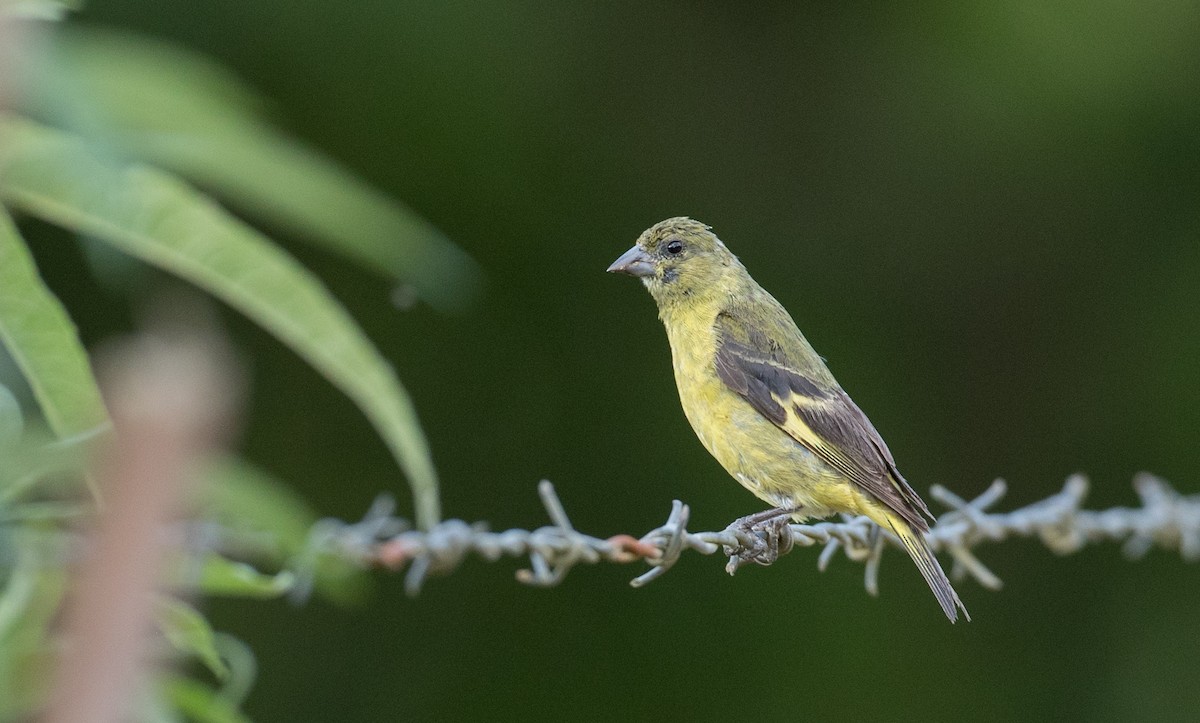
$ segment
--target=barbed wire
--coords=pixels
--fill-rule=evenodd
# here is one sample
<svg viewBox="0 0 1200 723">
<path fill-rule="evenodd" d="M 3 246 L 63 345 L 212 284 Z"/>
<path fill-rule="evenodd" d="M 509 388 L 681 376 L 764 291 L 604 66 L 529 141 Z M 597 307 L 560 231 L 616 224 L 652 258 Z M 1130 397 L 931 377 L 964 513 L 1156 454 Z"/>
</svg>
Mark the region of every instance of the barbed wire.
<svg viewBox="0 0 1200 723">
<path fill-rule="evenodd" d="M 688 549 L 707 556 L 721 551 L 730 558 L 725 570 L 731 574 L 747 563 L 770 564 L 754 553 L 762 550 L 764 534 L 779 537 L 770 541 L 781 556 L 794 548 L 822 546 L 817 565 L 823 572 L 840 549 L 851 560 L 865 564 L 864 584 L 869 594 L 878 595 L 878 571 L 885 546 L 903 547 L 898 538 L 863 517 L 843 516 L 841 521 L 778 525 L 768 532 L 747 530 L 736 523 L 720 532 L 688 532 L 690 508 L 676 499 L 666 523 L 637 538 L 625 533 L 602 539 L 575 530 L 551 482 L 542 480 L 537 489 L 552 524 L 533 530 L 490 531 L 485 524 L 447 519 L 426 532 L 412 529 L 406 520 L 393 516 L 394 502 L 389 496 L 380 496 L 359 523 L 322 519 L 312 530 L 295 594 L 303 598 L 311 587 L 311 571 L 319 555 L 330 554 L 398 571 L 407 567 L 405 586 L 409 595 L 416 595 L 429 575 L 450 573 L 472 553 L 488 561 L 527 556 L 530 568 L 516 571 L 518 581 L 544 588 L 560 584 L 571 569 L 579 564 L 647 562 L 652 568 L 630 582 L 639 588 L 668 572 Z M 1085 475 L 1071 475 L 1057 494 L 1010 512 L 988 512 L 1008 491 L 1004 480 L 997 480 L 979 496 L 968 501 L 940 486 L 933 486 L 931 496 L 947 508 L 926 535 L 935 552 L 947 552 L 953 560 L 950 576 L 958 581 L 969 576 L 993 591 L 1003 584 L 974 554 L 974 548 L 1013 537 L 1036 538 L 1052 551 L 1064 556 L 1091 544 L 1109 541 L 1123 543 L 1125 555 L 1137 559 L 1155 547 L 1178 552 L 1186 562 L 1200 561 L 1200 494 L 1183 496 L 1158 477 L 1143 472 L 1134 477 L 1133 486 L 1141 501 L 1140 508 L 1082 509 L 1090 485 Z"/>
</svg>

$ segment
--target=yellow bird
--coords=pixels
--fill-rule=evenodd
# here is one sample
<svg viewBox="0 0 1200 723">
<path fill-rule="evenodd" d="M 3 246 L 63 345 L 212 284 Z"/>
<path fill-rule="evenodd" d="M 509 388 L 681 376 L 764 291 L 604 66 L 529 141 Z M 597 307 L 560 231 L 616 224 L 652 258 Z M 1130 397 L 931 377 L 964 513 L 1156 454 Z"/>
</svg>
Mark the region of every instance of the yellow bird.
<svg viewBox="0 0 1200 723">
<path fill-rule="evenodd" d="M 640 278 L 655 300 L 671 346 L 675 377 L 684 413 L 703 445 L 740 484 L 777 509 L 742 519 L 748 532 L 767 531 L 771 522 L 825 517 L 835 513 L 863 514 L 901 541 L 952 623 L 960 611 L 970 618 L 925 539 L 931 512 L 900 473 L 886 444 L 863 412 L 844 391 L 795 324 L 788 312 L 750 276 L 746 269 L 707 226 L 686 217 L 664 220 L 645 231 L 634 245 L 607 269 Z"/>
</svg>

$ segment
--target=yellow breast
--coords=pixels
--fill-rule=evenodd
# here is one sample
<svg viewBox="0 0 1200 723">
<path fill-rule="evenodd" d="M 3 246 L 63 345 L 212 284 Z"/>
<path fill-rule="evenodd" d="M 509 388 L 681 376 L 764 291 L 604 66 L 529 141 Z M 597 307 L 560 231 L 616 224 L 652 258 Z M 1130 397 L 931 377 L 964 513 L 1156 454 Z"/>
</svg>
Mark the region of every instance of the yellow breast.
<svg viewBox="0 0 1200 723">
<path fill-rule="evenodd" d="M 662 314 L 671 347 L 674 372 L 682 407 L 689 422 L 702 444 L 731 476 L 758 497 L 777 507 L 803 507 L 812 517 L 822 517 L 834 512 L 857 512 L 860 501 L 853 485 L 756 410 L 720 380 L 715 365 L 717 342 L 714 327 L 716 313 L 715 309 L 710 313 Z"/>
<path fill-rule="evenodd" d="M 719 453 L 716 443 L 724 436 L 724 427 L 730 422 L 727 396 L 734 396 L 717 377 L 715 366 L 716 337 L 714 329 L 715 311 L 714 313 L 664 314 L 663 318 L 671 348 L 674 373 L 683 409 L 687 418 L 703 445 L 729 470 L 729 466 Z"/>
</svg>

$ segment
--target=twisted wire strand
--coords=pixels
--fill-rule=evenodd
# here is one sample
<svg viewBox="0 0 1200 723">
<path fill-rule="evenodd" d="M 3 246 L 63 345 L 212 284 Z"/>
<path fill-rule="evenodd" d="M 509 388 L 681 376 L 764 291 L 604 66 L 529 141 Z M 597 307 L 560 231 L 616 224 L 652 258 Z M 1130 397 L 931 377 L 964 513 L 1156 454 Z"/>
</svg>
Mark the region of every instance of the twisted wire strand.
<svg viewBox="0 0 1200 723">
<path fill-rule="evenodd" d="M 405 586 L 409 595 L 416 595 L 429 575 L 450 573 L 471 553 L 490 561 L 527 555 L 530 567 L 516 571 L 517 580 L 525 584 L 548 587 L 560 584 L 571 569 L 579 564 L 647 562 L 652 568 L 630 582 L 639 588 L 668 572 L 688 549 L 708 556 L 721 551 L 730 557 L 726 568 L 730 575 L 753 558 L 742 556 L 758 543 L 747 530 L 732 525 L 724 531 L 688 532 L 690 508 L 676 499 L 666 522 L 640 537 L 622 534 L 603 539 L 576 531 L 550 481 L 541 481 L 537 490 L 552 524 L 532 530 L 513 529 L 493 533 L 484 525 L 450 518 L 425 531 L 413 530 L 406 521 L 393 516 L 394 500 L 382 495 L 359 523 L 325 519 L 314 526 L 300 573 L 302 580 L 321 554 L 333 554 L 398 571 L 407 567 Z M 933 550 L 951 555 L 953 579 L 973 578 L 988 589 L 999 589 L 1003 582 L 974 555 L 974 548 L 1013 537 L 1036 538 L 1052 551 L 1063 556 L 1100 541 L 1122 542 L 1127 556 L 1137 559 L 1155 547 L 1178 552 L 1186 562 L 1200 561 L 1200 495 L 1183 496 L 1162 479 L 1141 472 L 1132 483 L 1141 501 L 1140 508 L 1082 509 L 1090 485 L 1083 475 L 1070 476 L 1059 493 L 1008 513 L 987 511 L 1005 496 L 1007 485 L 1000 479 L 969 502 L 939 485 L 930 494 L 948 509 L 926 534 Z M 878 595 L 878 572 L 884 547 L 903 547 L 897 538 L 863 517 L 843 516 L 841 521 L 780 525 L 775 532 L 779 555 L 799 547 L 822 546 L 817 565 L 822 572 L 841 549 L 850 560 L 865 564 L 864 584 L 869 594 Z M 304 596 L 309 586 L 299 585 L 296 593 Z"/>
</svg>

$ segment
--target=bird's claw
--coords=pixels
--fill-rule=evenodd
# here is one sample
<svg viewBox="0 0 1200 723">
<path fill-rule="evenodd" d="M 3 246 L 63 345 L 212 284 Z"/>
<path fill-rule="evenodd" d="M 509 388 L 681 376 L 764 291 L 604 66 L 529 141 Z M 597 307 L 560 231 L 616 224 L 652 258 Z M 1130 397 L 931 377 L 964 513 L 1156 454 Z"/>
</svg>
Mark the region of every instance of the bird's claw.
<svg viewBox="0 0 1200 723">
<path fill-rule="evenodd" d="M 732 575 L 743 565 L 750 563 L 766 566 L 772 564 L 782 555 L 791 551 L 794 541 L 789 524 L 796 509 L 773 509 L 740 518 L 729 525 L 725 531 L 737 540 L 738 545 L 724 545 L 724 553 L 730 556 L 725 570 Z"/>
</svg>

